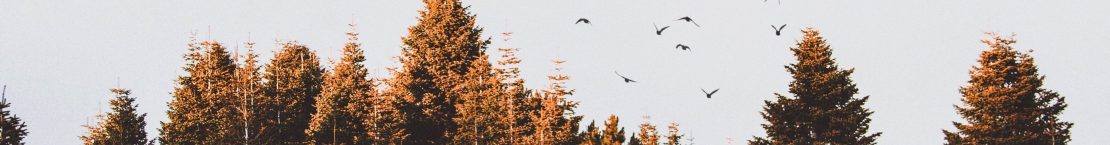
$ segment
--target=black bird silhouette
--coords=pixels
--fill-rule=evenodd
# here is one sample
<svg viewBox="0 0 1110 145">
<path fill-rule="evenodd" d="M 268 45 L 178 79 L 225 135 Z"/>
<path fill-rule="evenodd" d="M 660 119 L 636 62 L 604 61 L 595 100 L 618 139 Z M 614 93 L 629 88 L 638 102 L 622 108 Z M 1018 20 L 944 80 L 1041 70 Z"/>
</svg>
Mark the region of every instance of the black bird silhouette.
<svg viewBox="0 0 1110 145">
<path fill-rule="evenodd" d="M 677 49 L 686 50 L 691 50 L 691 47 L 683 44 L 678 44 L 674 47 Z"/>
<path fill-rule="evenodd" d="M 704 89 L 701 89 L 704 94 L 705 94 L 707 98 L 711 98 L 712 96 L 713 95 L 719 91 L 719 88 L 714 90 L 710 92 L 709 92 Z"/>
<path fill-rule="evenodd" d="M 662 28 L 660 28 L 656 25 L 653 22 L 653 26 L 655 26 L 656 31 L 655 31 L 657 35 L 661 35 L 663 31 L 670 27 L 671 26 L 666 26 Z"/>
<path fill-rule="evenodd" d="M 630 79 L 629 78 L 622 75 L 615 71 L 614 72 L 615 74 L 622 78 L 625 83 L 633 83 L 637 82 L 637 81 Z"/>
<path fill-rule="evenodd" d="M 591 21 L 585 18 L 581 18 L 579 19 L 574 23 L 576 24 L 583 23 L 592 25 L 592 23 L 590 22 Z"/>
<path fill-rule="evenodd" d="M 777 0 L 779 5 L 781 5 L 781 0 Z M 768 0 L 764 0 L 765 4 Z"/>
<path fill-rule="evenodd" d="M 695 22 L 688 16 L 687 16 L 674 20 L 675 21 L 681 21 L 679 20 L 689 22 L 694 24 L 695 26 L 700 27 L 700 25 L 699 25 Z"/>
<path fill-rule="evenodd" d="M 783 28 L 787 25 L 785 24 L 781 25 L 781 26 L 776 28 L 774 25 L 771 25 L 771 27 L 775 30 L 775 34 L 776 36 L 780 36 L 781 34 L 781 30 L 783 30 Z"/>
</svg>

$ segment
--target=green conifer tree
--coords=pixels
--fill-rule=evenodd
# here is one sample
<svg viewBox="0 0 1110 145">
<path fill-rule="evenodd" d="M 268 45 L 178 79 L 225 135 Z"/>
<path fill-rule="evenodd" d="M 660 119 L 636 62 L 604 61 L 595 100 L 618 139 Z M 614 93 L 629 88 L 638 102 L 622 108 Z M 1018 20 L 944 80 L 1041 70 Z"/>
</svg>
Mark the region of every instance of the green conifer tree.
<svg viewBox="0 0 1110 145">
<path fill-rule="evenodd" d="M 852 145 L 875 144 L 875 139 L 882 133 L 868 134 L 870 120 L 869 116 L 874 112 L 862 107 L 870 96 L 854 97 L 858 90 L 849 76 L 854 69 L 843 70 L 839 68 L 832 57 L 832 51 L 823 38 L 819 36 L 819 32 L 812 28 L 802 30 L 804 37 L 791 50 L 796 58 L 797 62 L 786 66 L 787 71 L 791 73 L 794 79 L 789 86 L 789 90 L 794 96 L 789 98 L 776 93 L 777 101 L 766 101 L 762 115 L 768 122 L 762 125 L 768 137 L 757 137 L 749 141 L 750 144 L 823 144 Z"/>
<path fill-rule="evenodd" d="M 116 96 L 110 102 L 112 111 L 97 117 L 102 120 L 96 125 L 90 126 L 86 126 L 89 130 L 88 134 L 80 137 L 86 145 L 142 145 L 152 143 L 146 137 L 147 134 L 145 130 L 146 123 L 145 121 L 146 113 L 140 114 L 136 112 L 138 105 L 134 103 L 135 98 L 129 96 L 131 90 L 121 89 L 110 89 Z"/>
<path fill-rule="evenodd" d="M 944 130 L 946 144 L 953 145 L 1005 144 L 1023 144 L 1056 145 L 1067 144 L 1070 140 L 1070 129 L 1074 124 L 1070 122 L 1060 121 L 1058 117 L 1067 106 L 1063 97 L 1054 91 L 1042 88 L 1044 76 L 1039 73 L 1033 59 L 1029 54 L 1016 51 L 1012 45 L 1017 42 L 1012 37 L 1004 38 L 993 33 L 986 33 L 992 37 L 981 41 L 990 48 L 982 52 L 978 61 L 978 65 L 973 67 L 970 72 L 971 78 L 968 85 L 960 88 L 960 92 L 963 96 L 962 101 L 965 106 L 956 106 L 957 111 L 968 122 L 964 123 L 952 122 L 958 130 L 954 132 Z"/>
</svg>

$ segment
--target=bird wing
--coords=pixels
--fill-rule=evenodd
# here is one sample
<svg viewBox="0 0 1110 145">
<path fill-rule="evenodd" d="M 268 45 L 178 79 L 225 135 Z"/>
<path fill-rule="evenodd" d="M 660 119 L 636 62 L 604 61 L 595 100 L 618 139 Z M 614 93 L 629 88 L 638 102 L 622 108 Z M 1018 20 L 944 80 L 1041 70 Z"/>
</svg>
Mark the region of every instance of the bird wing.
<svg viewBox="0 0 1110 145">
<path fill-rule="evenodd" d="M 719 91 L 719 87 L 718 89 L 716 89 L 713 91 L 708 94 L 714 94 L 718 92 Z"/>
<path fill-rule="evenodd" d="M 710 94 L 703 88 L 702 87 L 701 91 L 706 94 Z"/>
<path fill-rule="evenodd" d="M 778 30 L 782 30 L 786 25 L 787 24 L 784 24 L 778 28 Z"/>
<path fill-rule="evenodd" d="M 661 32 L 665 30 L 671 26 L 666 26 L 664 27 L 657 31 Z"/>
</svg>

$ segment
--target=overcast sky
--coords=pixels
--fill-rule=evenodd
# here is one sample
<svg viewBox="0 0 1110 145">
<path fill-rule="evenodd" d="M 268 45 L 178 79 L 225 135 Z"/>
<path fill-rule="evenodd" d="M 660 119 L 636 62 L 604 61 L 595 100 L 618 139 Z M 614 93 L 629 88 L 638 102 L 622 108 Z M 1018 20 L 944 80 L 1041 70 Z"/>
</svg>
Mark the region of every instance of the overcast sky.
<svg viewBox="0 0 1110 145">
<path fill-rule="evenodd" d="M 968 72 L 985 46 L 979 42 L 987 31 L 1017 35 L 1019 51 L 1033 50 L 1041 73 L 1047 76 L 1044 87 L 1066 96 L 1069 106 L 1061 118 L 1077 123 L 1072 130 L 1074 144 L 1098 144 L 1110 141 L 1103 132 L 1110 129 L 1110 114 L 1105 107 L 1108 100 L 1110 50 L 1104 47 L 1110 40 L 1110 2 L 1091 0 L 914 0 L 910 1 L 864 0 L 768 0 L 688 1 L 666 0 L 619 0 L 511 1 L 477 0 L 465 1 L 486 35 L 499 40 L 501 32 L 515 32 L 510 42 L 496 41 L 490 47 L 519 47 L 523 74 L 530 88 L 543 88 L 549 83 L 544 76 L 553 73 L 552 58 L 566 59 L 565 72 L 572 78 L 568 85 L 578 91 L 570 98 L 581 102 L 576 112 L 586 116 L 585 125 L 592 119 L 601 122 L 610 114 L 621 116 L 621 124 L 631 135 L 646 114 L 659 127 L 673 120 L 682 124 L 681 131 L 693 137 L 696 144 L 727 144 L 730 138 L 738 145 L 755 136 L 764 136 L 759 113 L 764 100 L 773 99 L 773 93 L 786 93 L 790 77 L 782 66 L 795 61 L 789 49 L 799 38 L 802 27 L 817 27 L 830 45 L 841 68 L 856 68 L 853 77 L 862 95 L 872 96 L 866 106 L 873 110 L 871 132 L 883 132 L 879 144 L 942 144 L 942 129 L 954 129 L 950 122 L 960 120 L 952 105 L 960 103 L 958 88 L 967 84 Z M 273 40 L 295 40 L 310 46 L 327 62 L 339 58 L 348 22 L 356 22 L 372 77 L 390 77 L 384 68 L 401 66 L 392 58 L 399 55 L 400 39 L 415 22 L 423 3 L 414 0 L 328 1 L 148 1 L 144 0 L 80 1 L 0 0 L 0 84 L 8 85 L 7 98 L 13 105 L 10 110 L 26 121 L 30 131 L 27 144 L 78 144 L 86 129 L 80 125 L 95 123 L 94 115 L 108 110 L 109 89 L 118 86 L 131 89 L 142 113 L 147 113 L 148 138 L 157 136 L 176 77 L 180 75 L 189 32 L 198 30 L 200 39 L 214 39 L 233 47 L 249 39 L 255 41 L 265 63 L 277 48 Z M 660 37 L 653 34 L 653 24 L 673 26 Z M 722 89 L 713 99 L 705 99 L 700 89 Z M 782 36 L 774 36 L 770 25 L 787 24 Z M 671 20 L 690 15 L 701 27 Z M 641 83 L 623 84 L 614 70 Z M 594 25 L 573 25 L 576 18 L 589 18 Z M 673 49 L 676 43 L 692 46 L 692 52 Z"/>
</svg>

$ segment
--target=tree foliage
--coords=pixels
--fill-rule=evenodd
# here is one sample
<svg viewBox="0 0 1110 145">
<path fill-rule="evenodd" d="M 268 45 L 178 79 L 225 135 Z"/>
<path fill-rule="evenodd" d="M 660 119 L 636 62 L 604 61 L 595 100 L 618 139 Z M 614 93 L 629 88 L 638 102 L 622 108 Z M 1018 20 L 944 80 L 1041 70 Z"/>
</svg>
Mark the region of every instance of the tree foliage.
<svg viewBox="0 0 1110 145">
<path fill-rule="evenodd" d="M 762 125 L 768 137 L 756 137 L 748 142 L 752 144 L 847 144 L 851 145 L 868 144 L 875 144 L 875 140 L 881 133 L 868 134 L 870 120 L 869 116 L 874 112 L 862 107 L 870 96 L 854 97 L 858 91 L 850 76 L 854 69 L 843 70 L 839 68 L 832 57 L 832 50 L 816 29 L 808 28 L 802 31 L 804 35 L 803 39 L 790 49 L 796 58 L 796 63 L 785 66 L 787 71 L 791 73 L 794 80 L 789 84 L 789 92 L 795 96 L 787 97 L 776 93 L 777 101 L 765 101 L 765 105 L 761 114 L 768 123 Z"/>
<path fill-rule="evenodd" d="M 388 81 L 389 90 L 384 94 L 394 98 L 397 106 L 406 137 L 403 144 L 445 144 L 453 139 L 449 136 L 458 131 L 459 126 L 454 119 L 458 114 L 455 104 L 459 103 L 465 91 L 475 89 L 473 85 L 465 84 L 467 80 L 481 80 L 487 78 L 467 78 L 472 77 L 485 76 L 485 74 L 471 74 L 473 66 L 475 62 L 487 62 L 485 55 L 486 45 L 490 42 L 481 38 L 482 29 L 476 26 L 475 16 L 470 14 L 467 7 L 463 7 L 461 2 L 454 0 L 425 0 L 425 10 L 421 10 L 419 22 L 409 28 L 409 35 L 402 39 L 403 45 L 401 58 L 402 68 L 393 70 L 394 77 Z"/>
<path fill-rule="evenodd" d="M 239 144 L 243 143 L 241 120 L 241 110 L 237 109 L 239 99 L 233 86 L 235 82 L 233 78 L 236 66 L 223 45 L 215 41 L 205 41 L 198 44 L 194 38 L 188 45 L 189 52 L 185 55 L 186 65 L 183 69 L 188 73 L 177 78 L 177 85 L 173 93 L 173 100 L 169 103 L 168 122 L 162 122 L 160 142 L 164 144 Z"/>
<path fill-rule="evenodd" d="M 946 144 L 955 145 L 994 144 L 1039 144 L 1043 145 L 1060 144 L 1065 144 L 1070 141 L 1070 129 L 1074 123 L 1060 121 L 1058 117 L 1067 106 L 1064 101 L 1064 97 L 1053 91 L 1042 88 L 1044 76 L 1039 73 L 1033 59 L 1029 54 L 1016 51 L 1012 45 L 1017 42 L 1011 37 L 1005 38 L 992 33 L 986 33 L 992 37 L 981 41 L 990 48 L 982 52 L 978 61 L 978 65 L 974 66 L 969 73 L 971 77 L 968 85 L 960 88 L 960 92 L 963 96 L 962 101 L 965 106 L 956 106 L 957 112 L 965 119 L 967 123 L 953 122 L 957 129 L 956 133 L 944 130 Z"/>
<path fill-rule="evenodd" d="M 0 144 L 9 145 L 20 145 L 24 144 L 23 140 L 28 134 L 27 125 L 16 115 L 11 113 L 10 110 L 11 105 L 9 101 L 8 103 L 5 95 L 4 98 L 0 98 Z M 6 86 L 4 86 L 5 92 L 6 90 Z"/>
<path fill-rule="evenodd" d="M 110 100 L 111 111 L 103 115 L 98 115 L 100 122 L 96 125 L 90 126 L 86 126 L 89 130 L 88 134 L 80 137 L 86 145 L 141 145 L 151 143 L 146 137 L 147 134 L 145 130 L 146 123 L 145 121 L 146 113 L 140 114 L 136 112 L 138 106 L 135 102 L 135 98 L 129 96 L 131 90 L 121 89 L 110 89 L 116 95 L 114 99 Z"/>
<path fill-rule="evenodd" d="M 266 96 L 274 108 L 273 116 L 274 124 L 263 124 L 263 128 L 274 128 L 273 135 L 264 135 L 268 138 L 259 138 L 263 142 L 279 144 L 298 144 L 306 142 L 308 138 L 305 132 L 308 128 L 311 116 L 316 110 L 314 106 L 317 97 L 321 92 L 324 72 L 319 63 L 319 59 L 314 52 L 307 47 L 295 41 L 281 43 L 282 49 L 274 54 L 275 55 L 269 64 L 265 66 L 265 72 L 262 76 L 265 80 Z"/>
<path fill-rule="evenodd" d="M 357 101 L 366 99 L 375 91 L 371 80 L 367 80 L 367 70 L 361 63 L 366 60 L 358 42 L 358 33 L 354 32 L 354 24 L 349 24 L 352 28 L 351 32 L 347 32 L 348 40 L 343 49 L 342 59 L 334 66 L 333 70 L 324 77 L 323 89 L 315 104 L 316 112 L 312 115 L 312 119 L 306 132 L 308 139 L 308 144 L 367 144 L 371 141 L 367 139 L 368 132 L 361 116 L 366 108 L 359 106 Z"/>
</svg>

